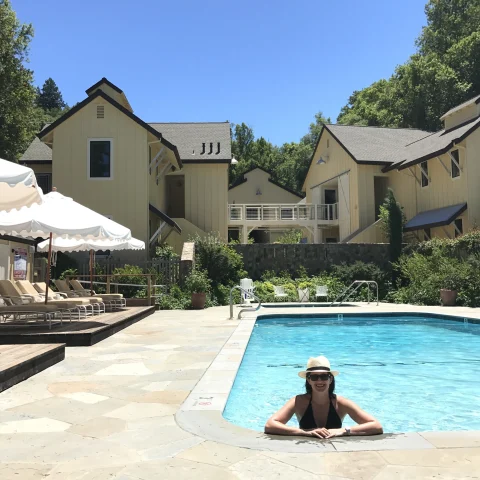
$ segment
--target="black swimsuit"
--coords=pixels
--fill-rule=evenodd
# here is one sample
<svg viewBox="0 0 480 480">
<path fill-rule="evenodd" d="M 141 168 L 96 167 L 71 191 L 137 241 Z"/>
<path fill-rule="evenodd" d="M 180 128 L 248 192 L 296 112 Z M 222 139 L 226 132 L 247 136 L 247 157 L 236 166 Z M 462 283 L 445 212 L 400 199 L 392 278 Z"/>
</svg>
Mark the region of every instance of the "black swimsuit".
<svg viewBox="0 0 480 480">
<path fill-rule="evenodd" d="M 299 423 L 300 428 L 304 430 L 308 430 L 318 428 L 325 428 L 329 429 L 340 428 L 342 427 L 342 421 L 337 412 L 331 400 L 330 401 L 329 409 L 325 427 L 317 427 L 314 417 L 312 405 L 312 398 L 310 398 L 309 404 L 304 414 Z"/>
</svg>

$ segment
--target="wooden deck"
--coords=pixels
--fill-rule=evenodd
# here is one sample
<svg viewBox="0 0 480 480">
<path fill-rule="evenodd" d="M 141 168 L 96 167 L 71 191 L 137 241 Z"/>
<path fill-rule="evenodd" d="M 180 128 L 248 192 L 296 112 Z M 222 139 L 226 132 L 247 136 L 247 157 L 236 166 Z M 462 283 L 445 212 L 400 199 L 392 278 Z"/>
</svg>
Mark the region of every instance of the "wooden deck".
<svg viewBox="0 0 480 480">
<path fill-rule="evenodd" d="M 1 392 L 47 368 L 61 361 L 65 358 L 65 344 L 36 344 L 34 345 L 0 345 L 0 392 Z"/>
<path fill-rule="evenodd" d="M 0 324 L 0 345 L 13 344 L 41 344 L 62 343 L 68 346 L 91 346 L 123 329 L 152 314 L 155 310 L 154 306 L 146 307 L 128 307 L 120 311 L 107 313 L 82 320 L 63 321 L 63 325 L 56 324 L 50 329 L 42 323 L 32 324 L 26 326 L 14 325 L 6 323 Z"/>
</svg>

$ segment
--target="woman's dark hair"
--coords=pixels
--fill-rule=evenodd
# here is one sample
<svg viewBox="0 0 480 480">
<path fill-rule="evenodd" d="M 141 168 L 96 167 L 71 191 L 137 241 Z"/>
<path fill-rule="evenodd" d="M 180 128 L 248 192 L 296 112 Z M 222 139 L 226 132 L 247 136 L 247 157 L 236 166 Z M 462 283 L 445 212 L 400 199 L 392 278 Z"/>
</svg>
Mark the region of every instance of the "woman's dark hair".
<svg viewBox="0 0 480 480">
<path fill-rule="evenodd" d="M 332 374 L 331 379 L 332 379 L 331 383 L 329 387 L 329 396 L 331 399 L 334 395 L 335 385 L 335 378 Z M 306 380 L 305 385 L 307 395 L 308 394 L 312 394 L 312 388 L 307 379 Z"/>
</svg>

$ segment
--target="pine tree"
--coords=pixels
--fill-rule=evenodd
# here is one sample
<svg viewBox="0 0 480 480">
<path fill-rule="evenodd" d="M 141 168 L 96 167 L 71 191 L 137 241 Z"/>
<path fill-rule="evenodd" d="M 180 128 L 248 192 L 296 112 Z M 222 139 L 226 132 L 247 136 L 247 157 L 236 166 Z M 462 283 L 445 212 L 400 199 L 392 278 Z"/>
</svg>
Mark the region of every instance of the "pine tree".
<svg viewBox="0 0 480 480">
<path fill-rule="evenodd" d="M 41 108 L 46 112 L 54 110 L 61 110 L 66 107 L 66 103 L 64 101 L 61 93 L 58 87 L 55 82 L 52 78 L 48 78 L 44 83 L 42 89 L 37 88 L 37 105 Z"/>
</svg>

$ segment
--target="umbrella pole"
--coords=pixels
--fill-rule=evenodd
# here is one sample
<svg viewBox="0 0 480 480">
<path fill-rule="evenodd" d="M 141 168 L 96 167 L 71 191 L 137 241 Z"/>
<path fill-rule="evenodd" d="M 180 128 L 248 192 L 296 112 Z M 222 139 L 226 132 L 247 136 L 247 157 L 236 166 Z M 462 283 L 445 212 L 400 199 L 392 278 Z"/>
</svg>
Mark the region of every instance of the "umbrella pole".
<svg viewBox="0 0 480 480">
<path fill-rule="evenodd" d="M 93 295 L 93 250 L 90 250 L 90 291 L 92 297 Z"/>
<path fill-rule="evenodd" d="M 49 243 L 48 258 L 46 276 L 46 285 L 45 300 L 45 304 L 47 304 L 48 298 L 48 293 L 50 278 L 51 263 L 52 249 L 52 240 L 53 234 L 54 233 L 50 232 L 49 239 Z"/>
</svg>

